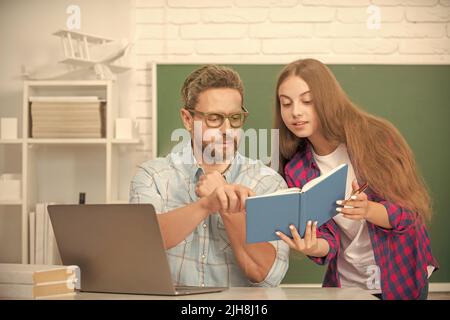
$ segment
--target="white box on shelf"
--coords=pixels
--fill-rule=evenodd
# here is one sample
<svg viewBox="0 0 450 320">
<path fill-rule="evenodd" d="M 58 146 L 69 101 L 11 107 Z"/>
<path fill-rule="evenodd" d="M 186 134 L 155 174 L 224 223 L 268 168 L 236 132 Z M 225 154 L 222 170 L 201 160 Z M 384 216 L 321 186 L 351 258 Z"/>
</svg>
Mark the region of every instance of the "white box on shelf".
<svg viewBox="0 0 450 320">
<path fill-rule="evenodd" d="M 2 174 L 0 177 L 0 201 L 4 201 L 19 200 L 21 199 L 21 174 Z"/>
<path fill-rule="evenodd" d="M 4 140 L 8 140 L 17 139 L 18 137 L 18 119 L 16 118 L 1 118 L 0 125 L 1 128 L 0 139 Z"/>
<path fill-rule="evenodd" d="M 117 118 L 115 121 L 115 138 L 118 139 L 124 139 L 124 140 L 133 138 L 133 123 L 132 119 L 126 118 Z"/>
</svg>

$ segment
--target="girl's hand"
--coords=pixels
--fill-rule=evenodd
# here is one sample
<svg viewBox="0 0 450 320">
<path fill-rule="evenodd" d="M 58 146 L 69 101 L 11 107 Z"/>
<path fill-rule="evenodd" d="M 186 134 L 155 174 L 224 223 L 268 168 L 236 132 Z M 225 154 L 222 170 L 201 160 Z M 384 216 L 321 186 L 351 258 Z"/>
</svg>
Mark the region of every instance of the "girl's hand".
<svg viewBox="0 0 450 320">
<path fill-rule="evenodd" d="M 349 201 L 341 200 L 335 202 L 342 207 L 337 207 L 337 212 L 342 213 L 344 217 L 354 220 L 367 220 L 369 212 L 369 203 L 368 198 L 366 193 L 362 192 L 357 195 L 352 196 Z M 352 183 L 352 187 L 353 191 L 360 189 L 356 179 Z"/>
<path fill-rule="evenodd" d="M 301 238 L 295 226 L 291 225 L 290 228 L 293 239 L 290 238 L 286 235 L 279 231 L 275 232 L 284 242 L 288 244 L 290 248 L 298 251 L 304 254 L 313 256 L 317 253 L 318 249 L 317 228 L 317 221 L 313 223 L 310 220 L 307 224 L 304 238 Z"/>
</svg>

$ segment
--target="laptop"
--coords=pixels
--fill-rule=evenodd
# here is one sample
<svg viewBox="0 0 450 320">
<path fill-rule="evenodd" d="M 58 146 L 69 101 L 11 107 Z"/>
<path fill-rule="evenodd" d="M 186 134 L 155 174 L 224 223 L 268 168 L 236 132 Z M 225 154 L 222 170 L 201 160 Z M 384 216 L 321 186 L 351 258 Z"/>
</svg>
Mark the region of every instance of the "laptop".
<svg viewBox="0 0 450 320">
<path fill-rule="evenodd" d="M 177 287 L 173 284 L 169 266 L 155 210 L 152 204 L 96 204 L 94 205 L 49 205 L 48 210 L 62 261 L 64 265 L 78 265 L 81 270 L 81 291 L 88 292 L 163 295 L 182 295 L 224 291 L 227 287 Z"/>
</svg>

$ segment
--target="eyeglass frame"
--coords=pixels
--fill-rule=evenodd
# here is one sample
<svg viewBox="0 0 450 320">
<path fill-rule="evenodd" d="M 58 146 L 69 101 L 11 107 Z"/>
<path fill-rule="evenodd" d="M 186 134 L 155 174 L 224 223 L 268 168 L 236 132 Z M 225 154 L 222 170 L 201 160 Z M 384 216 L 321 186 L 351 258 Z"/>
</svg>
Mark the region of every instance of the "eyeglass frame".
<svg viewBox="0 0 450 320">
<path fill-rule="evenodd" d="M 241 107 L 244 112 L 239 112 L 228 115 L 222 113 L 216 112 L 204 112 L 189 108 L 183 108 L 188 111 L 191 115 L 196 113 L 202 115 L 203 119 L 205 120 L 205 124 L 210 128 L 220 128 L 224 123 L 227 118 L 230 122 L 230 126 L 235 129 L 240 128 L 242 128 L 249 114 L 249 111 L 243 106 Z M 206 118 L 208 115 L 212 115 L 212 114 L 221 116 L 223 120 L 219 126 L 215 127 L 209 126 Z M 231 123 L 231 122 L 230 118 L 237 114 L 239 114 L 244 116 L 243 120 L 242 121 L 242 125 L 238 127 L 234 127 Z"/>
</svg>

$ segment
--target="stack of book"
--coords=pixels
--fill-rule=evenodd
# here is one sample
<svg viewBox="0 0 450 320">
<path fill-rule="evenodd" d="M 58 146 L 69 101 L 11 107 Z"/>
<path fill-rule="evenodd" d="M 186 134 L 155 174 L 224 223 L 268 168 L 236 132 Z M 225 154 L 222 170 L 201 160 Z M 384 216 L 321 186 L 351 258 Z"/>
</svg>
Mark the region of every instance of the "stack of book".
<svg viewBox="0 0 450 320">
<path fill-rule="evenodd" d="M 73 296 L 79 287 L 80 279 L 80 269 L 76 266 L 33 265 L 21 264 L 0 264 L 0 297 L 12 299 L 30 299 L 51 298 Z"/>
<path fill-rule="evenodd" d="M 48 213 L 47 206 L 55 203 L 37 203 L 35 211 L 29 213 L 29 232 L 30 262 L 32 264 L 56 265 L 61 264 L 61 260 L 55 237 L 51 222 Z"/>
<path fill-rule="evenodd" d="M 104 137 L 104 127 L 105 120 L 104 103 L 97 96 L 67 97 L 48 97 L 40 96 L 38 97 L 30 97 L 31 107 L 31 136 L 34 138 L 100 138 Z"/>
</svg>

